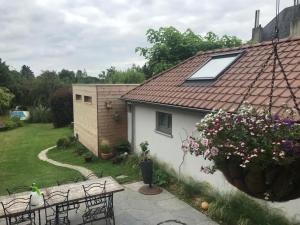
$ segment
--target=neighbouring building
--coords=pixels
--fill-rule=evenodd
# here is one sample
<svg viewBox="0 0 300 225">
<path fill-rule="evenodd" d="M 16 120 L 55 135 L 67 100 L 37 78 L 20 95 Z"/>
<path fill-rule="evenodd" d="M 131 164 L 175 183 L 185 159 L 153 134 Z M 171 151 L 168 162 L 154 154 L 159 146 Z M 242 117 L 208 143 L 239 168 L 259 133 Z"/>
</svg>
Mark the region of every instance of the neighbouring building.
<svg viewBox="0 0 300 225">
<path fill-rule="evenodd" d="M 232 113 L 241 102 L 250 85 L 260 71 L 272 51 L 272 42 L 264 42 L 259 44 L 202 52 L 153 77 L 134 89 L 123 95 L 122 99 L 126 101 L 128 106 L 128 136 L 135 152 L 140 151 L 139 144 L 143 141 L 148 140 L 151 154 L 161 161 L 169 165 L 178 172 L 181 165 L 181 174 L 187 177 L 191 177 L 199 181 L 204 181 L 208 182 L 218 189 L 224 191 L 229 191 L 235 188 L 228 183 L 221 172 L 217 172 L 213 175 L 200 172 L 200 166 L 210 164 L 202 158 L 192 156 L 188 154 L 183 158 L 183 152 L 181 148 L 182 142 L 195 128 L 195 124 L 208 112 L 214 109 L 223 109 Z M 278 44 L 278 52 L 285 71 L 299 103 L 300 103 L 300 38 L 282 39 Z M 250 94 L 245 100 L 257 107 L 268 106 L 272 75 L 273 60 L 271 60 L 251 90 Z M 293 102 L 281 71 L 277 67 L 272 113 L 283 112 L 285 103 L 293 108 Z M 300 217 L 300 199 L 274 204 L 284 210 L 290 215 Z"/>
<path fill-rule="evenodd" d="M 279 38 L 295 37 L 300 35 L 300 7 L 299 0 L 294 0 L 294 6 L 288 7 L 284 9 L 280 12 L 278 16 Z M 255 15 L 255 22 L 254 27 L 252 30 L 252 41 L 256 42 L 271 41 L 273 37 L 276 23 L 276 18 L 273 18 L 267 25 L 263 27 L 259 24 L 259 20 L 260 12 L 259 10 L 256 10 Z"/>
<path fill-rule="evenodd" d="M 120 100 L 120 96 L 126 93 L 138 85 L 122 84 L 116 84 L 112 85 L 108 84 L 73 84 L 73 100 L 74 122 L 74 135 L 78 137 L 79 141 L 89 149 L 96 155 L 99 156 L 99 142 L 101 139 L 105 139 L 109 141 L 111 145 L 115 144 L 118 140 L 127 139 L 127 110 L 124 101 Z"/>
</svg>

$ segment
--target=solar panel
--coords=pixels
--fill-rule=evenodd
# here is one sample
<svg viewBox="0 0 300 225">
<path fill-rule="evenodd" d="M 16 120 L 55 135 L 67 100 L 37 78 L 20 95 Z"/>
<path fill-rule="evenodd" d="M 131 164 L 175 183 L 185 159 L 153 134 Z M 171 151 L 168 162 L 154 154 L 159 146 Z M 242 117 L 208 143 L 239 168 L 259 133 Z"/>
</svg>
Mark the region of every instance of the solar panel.
<svg viewBox="0 0 300 225">
<path fill-rule="evenodd" d="M 228 54 L 224 55 L 213 56 L 199 69 L 190 77 L 189 76 L 188 80 L 202 80 L 213 79 L 215 78 L 230 66 L 240 55 L 240 53 L 236 53 L 232 54 Z"/>
</svg>

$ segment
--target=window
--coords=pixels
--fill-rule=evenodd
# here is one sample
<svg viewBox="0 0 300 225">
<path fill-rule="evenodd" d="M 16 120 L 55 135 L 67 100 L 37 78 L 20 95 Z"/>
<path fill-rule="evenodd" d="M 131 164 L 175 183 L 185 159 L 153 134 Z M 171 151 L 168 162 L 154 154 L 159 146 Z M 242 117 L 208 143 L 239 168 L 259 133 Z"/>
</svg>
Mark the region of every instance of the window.
<svg viewBox="0 0 300 225">
<path fill-rule="evenodd" d="M 82 96 L 77 94 L 76 93 L 75 97 L 77 101 L 81 101 L 82 100 Z"/>
<path fill-rule="evenodd" d="M 217 55 L 213 56 L 199 69 L 190 77 L 189 76 L 188 80 L 207 80 L 214 79 L 222 73 L 231 65 L 238 59 L 241 54 L 241 52 L 234 52 L 236 53 L 231 53 L 224 55 Z"/>
<path fill-rule="evenodd" d="M 92 103 L 92 97 L 90 96 L 84 96 L 84 102 L 91 103 Z"/>
<path fill-rule="evenodd" d="M 158 112 L 156 112 L 156 130 L 163 133 L 170 135 L 172 134 L 172 115 L 168 113 Z"/>
</svg>

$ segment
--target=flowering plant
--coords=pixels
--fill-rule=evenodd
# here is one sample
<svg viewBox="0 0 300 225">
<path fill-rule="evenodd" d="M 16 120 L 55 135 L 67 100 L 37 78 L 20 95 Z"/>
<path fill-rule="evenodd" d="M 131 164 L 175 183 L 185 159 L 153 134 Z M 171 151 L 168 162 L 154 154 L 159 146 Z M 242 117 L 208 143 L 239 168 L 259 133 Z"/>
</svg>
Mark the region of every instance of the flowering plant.
<svg viewBox="0 0 300 225">
<path fill-rule="evenodd" d="M 292 112 L 289 117 L 282 119 L 278 116 L 272 116 L 265 111 L 259 111 L 250 105 L 245 103 L 240 108 L 236 114 L 228 113 L 222 110 L 217 111 L 206 115 L 200 122 L 196 124 L 199 136 L 189 136 L 183 149 L 197 156 L 201 155 L 206 159 L 214 161 L 215 165 L 210 167 L 202 167 L 202 170 L 207 173 L 213 173 L 216 168 L 219 168 L 229 160 L 234 161 L 242 168 L 247 168 L 253 166 L 258 167 L 262 169 L 275 164 L 282 165 L 289 164 L 300 157 L 300 126 L 293 121 Z"/>
</svg>

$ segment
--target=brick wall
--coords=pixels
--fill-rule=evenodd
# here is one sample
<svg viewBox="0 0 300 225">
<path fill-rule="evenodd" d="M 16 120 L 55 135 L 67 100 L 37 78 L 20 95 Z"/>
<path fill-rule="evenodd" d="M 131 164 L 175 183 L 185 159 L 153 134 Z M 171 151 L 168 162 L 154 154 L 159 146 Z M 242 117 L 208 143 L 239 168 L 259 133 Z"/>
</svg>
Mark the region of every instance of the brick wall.
<svg viewBox="0 0 300 225">
<path fill-rule="evenodd" d="M 109 141 L 111 145 L 113 145 L 120 140 L 124 139 L 127 140 L 127 109 L 124 101 L 120 100 L 120 96 L 126 93 L 138 85 L 119 85 L 97 85 L 98 101 L 98 134 L 99 140 L 105 139 Z M 111 109 L 106 108 L 106 102 L 111 102 Z"/>
<path fill-rule="evenodd" d="M 74 128 L 74 134 L 79 136 L 79 141 L 89 149 L 96 155 L 98 156 L 98 151 L 99 141 L 102 139 L 107 139 L 111 145 L 115 144 L 118 140 L 125 139 L 127 140 L 127 109 L 124 101 L 120 100 L 119 97 L 138 85 L 124 85 L 120 84 L 112 85 L 82 85 L 78 84 L 73 86 Z M 92 103 L 84 102 L 84 96 L 88 96 L 92 97 Z M 111 109 L 106 108 L 106 102 L 111 102 Z M 82 95 L 82 100 L 76 100 L 76 95 Z"/>
</svg>

